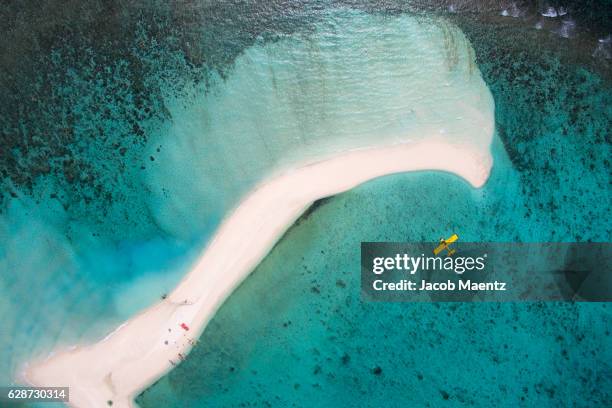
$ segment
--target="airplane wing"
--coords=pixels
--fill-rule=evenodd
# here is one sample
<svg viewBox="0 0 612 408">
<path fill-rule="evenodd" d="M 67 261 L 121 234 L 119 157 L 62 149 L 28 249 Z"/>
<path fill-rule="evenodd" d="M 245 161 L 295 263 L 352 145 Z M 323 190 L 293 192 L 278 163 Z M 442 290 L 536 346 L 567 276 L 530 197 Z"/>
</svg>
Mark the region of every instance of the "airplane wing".
<svg viewBox="0 0 612 408">
<path fill-rule="evenodd" d="M 449 244 L 454 242 L 458 240 L 458 236 L 457 234 L 453 234 L 453 235 L 444 241 L 448 244 Z"/>
<path fill-rule="evenodd" d="M 437 255 L 446 248 L 447 248 L 447 246 L 446 242 L 443 242 L 443 243 L 437 246 L 433 251 L 434 255 Z"/>
</svg>

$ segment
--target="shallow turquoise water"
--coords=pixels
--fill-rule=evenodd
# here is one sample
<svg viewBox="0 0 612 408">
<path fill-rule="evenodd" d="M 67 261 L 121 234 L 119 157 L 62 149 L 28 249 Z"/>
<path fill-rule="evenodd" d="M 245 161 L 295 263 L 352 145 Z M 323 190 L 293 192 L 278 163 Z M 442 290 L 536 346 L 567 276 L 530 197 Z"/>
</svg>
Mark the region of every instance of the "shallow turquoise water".
<svg viewBox="0 0 612 408">
<path fill-rule="evenodd" d="M 104 333 L 171 290 L 221 220 L 250 188 L 266 177 L 295 163 L 317 159 L 341 150 L 417 140 L 435 135 L 453 143 L 479 147 L 485 153 L 491 138 L 493 101 L 473 62 L 473 52 L 459 28 L 436 17 L 380 16 L 347 9 L 332 9 L 321 14 L 309 30 L 269 41 L 258 35 L 225 72 L 211 71 L 204 82 L 188 81 L 178 93 L 171 83 L 176 77 L 165 78 L 170 69 L 140 77 L 125 71 L 130 64 L 179 63 L 180 54 L 141 45 L 151 39 L 138 36 L 132 61 L 116 60 L 111 83 L 138 82 L 137 90 L 131 94 L 122 88 L 123 99 L 116 100 L 102 79 L 89 77 L 91 66 L 78 71 L 68 68 L 69 81 L 55 91 L 65 99 L 79 92 L 60 132 L 78 134 L 72 156 L 58 160 L 60 169 L 34 178 L 31 187 L 15 188 L 0 217 L 0 240 L 3 246 L 1 291 L 6 296 L 1 308 L 7 324 L 0 344 L 11 351 L 4 363 L 4 382 L 32 355 L 46 355 L 52 348 L 100 338 Z M 156 80 L 167 85 L 157 90 L 163 114 L 149 115 L 138 90 L 154 86 Z M 61 70 L 62 56 L 71 49 L 55 51 L 53 59 Z M 19 149 L 24 161 L 35 147 L 27 144 Z M 88 140 L 93 127 L 100 135 Z"/>
<path fill-rule="evenodd" d="M 0 316 L 0 383 L 9 383 L 20 361 L 55 346 L 95 338 L 171 289 L 229 208 L 255 181 L 284 162 L 331 151 L 353 135 L 351 143 L 366 143 L 373 129 L 388 138 L 416 123 L 402 113 L 432 89 L 393 83 L 389 76 L 361 70 L 353 90 L 360 98 L 345 105 L 351 78 L 339 87 L 334 73 L 342 62 L 313 59 L 308 72 L 327 66 L 330 82 L 301 80 L 299 68 L 278 71 L 286 89 L 296 80 L 305 89 L 278 95 L 270 91 L 274 76 L 254 68 L 284 52 L 297 60 L 326 43 L 308 40 L 327 16 L 327 2 L 292 3 L 277 2 L 217 3 L 130 2 L 121 5 L 91 1 L 74 4 L 13 5 L 1 10 L 10 29 L 3 38 L 0 107 Z M 610 138 L 608 128 L 612 114 L 608 58 L 592 55 L 598 36 L 605 36 L 611 7 L 572 11 L 580 33 L 576 39 L 561 39 L 555 31 L 561 20 L 546 20 L 546 30 L 535 30 L 536 19 L 503 19 L 495 3 L 490 14 L 447 13 L 447 2 L 436 8 L 459 26 L 474 45 L 479 68 L 495 99 L 498 142 L 495 146 L 496 164 L 487 187 L 476 191 L 456 177 L 428 172 L 380 179 L 324 203 L 297 224 L 221 310 L 187 361 L 138 398 L 146 406 L 292 406 L 380 406 L 396 397 L 397 405 L 516 406 L 610 405 L 610 310 L 606 304 L 409 305 L 361 303 L 358 291 L 358 243 L 363 240 L 433 240 L 454 230 L 468 240 L 609 241 Z M 376 14 L 354 25 L 353 36 L 368 35 L 368 22 L 402 22 L 400 11 L 415 11 L 419 6 L 362 1 L 354 6 Z M 262 123 L 246 122 L 260 137 L 251 144 L 243 124 L 231 123 L 234 105 L 243 113 L 262 114 L 249 103 L 260 95 L 275 112 Z M 372 58 L 413 35 L 407 30 L 380 43 Z M 381 72 L 407 68 L 397 58 L 377 66 Z M 415 51 L 434 75 L 440 71 L 419 47 Z M 311 94 L 333 96 L 319 106 L 307 97 Z M 462 92 L 456 92 L 439 110 L 448 111 Z M 385 91 L 367 100 L 369 85 Z M 279 149 L 276 143 L 288 134 L 295 138 Z M 226 140 L 225 127 L 231 127 L 239 137 Z M 382 112 L 388 97 L 398 109 Z M 350 36 L 342 44 L 355 52 Z"/>
<path fill-rule="evenodd" d="M 146 181 L 152 200 L 151 211 L 164 230 L 180 236 L 197 227 L 213 212 L 221 215 L 258 182 L 293 165 L 322 159 L 337 151 L 421 140 L 435 136 L 453 143 L 477 147 L 481 151 L 486 152 L 491 140 L 493 101 L 474 64 L 473 51 L 460 30 L 446 20 L 434 17 L 382 16 L 344 9 L 332 9 L 321 13 L 311 30 L 269 42 L 259 38 L 239 56 L 223 81 L 216 76 L 205 92 L 197 88 L 193 99 L 180 98 L 167 103 L 173 120 L 163 132 L 164 145 L 161 152 L 153 153 L 162 165 L 152 168 Z"/>
<path fill-rule="evenodd" d="M 229 19 L 223 18 L 224 6 L 211 10 L 203 5 L 189 12 L 166 2 L 133 2 L 121 5 L 94 1 L 63 5 L 51 0 L 38 5 L 26 3 L 9 5 L 2 11 L 10 30 L 1 42 L 4 56 L 0 78 L 4 91 L 0 101 L 0 280 L 0 314 L 4 323 L 0 335 L 0 383 L 11 383 L 21 363 L 36 355 L 45 355 L 55 347 L 98 339 L 114 327 L 173 288 L 224 215 L 253 179 L 214 186 L 197 162 L 176 175 L 164 149 L 174 140 L 172 116 L 178 121 L 177 102 L 193 106 L 202 93 L 220 79 L 242 49 L 258 36 L 294 30 L 296 25 L 266 29 L 261 22 L 278 8 L 254 7 L 259 10 L 247 35 Z M 203 12 L 210 22 L 203 27 L 193 16 Z M 176 188 L 191 193 L 190 200 L 176 198 Z M 198 138 L 202 129 L 194 127 L 189 137 Z M 193 160 L 194 150 L 179 160 Z M 235 46 L 234 50 L 220 46 L 229 42 Z M 205 48 L 206 63 L 200 58 Z"/>
<path fill-rule="evenodd" d="M 494 144 L 495 165 L 488 184 L 476 191 L 454 176 L 431 173 L 417 173 L 383 178 L 323 202 L 291 229 L 265 260 L 221 308 L 186 361 L 142 394 L 137 401 L 142 406 L 310 406 L 576 406 L 583 407 L 608 406 L 612 401 L 612 350 L 610 308 L 605 304 L 537 303 L 495 304 L 386 304 L 362 303 L 359 292 L 359 242 L 364 241 L 431 241 L 455 231 L 466 241 L 610 241 L 612 226 L 609 219 L 609 157 L 610 83 L 589 68 L 567 60 L 554 51 L 516 51 L 526 44 L 515 39 L 522 29 L 479 26 L 472 21 L 461 25 L 475 46 L 480 68 L 496 102 L 496 126 L 503 142 Z"/>
<path fill-rule="evenodd" d="M 474 190 L 454 176 L 431 173 L 408 174 L 383 178 L 331 199 L 294 227 L 219 311 L 186 361 L 139 397 L 140 406 L 282 406 L 492 406 L 557 406 L 575 402 L 577 406 L 602 406 L 609 402 L 612 383 L 609 363 L 612 352 L 610 313 L 608 304 L 535 303 L 499 304 L 421 304 L 363 303 L 360 298 L 360 241 L 434 240 L 453 231 L 466 240 L 538 241 L 556 226 L 536 210 L 532 217 L 522 217 L 526 201 L 516 172 L 498 144 L 495 167 L 490 180 L 482 190 Z"/>
</svg>

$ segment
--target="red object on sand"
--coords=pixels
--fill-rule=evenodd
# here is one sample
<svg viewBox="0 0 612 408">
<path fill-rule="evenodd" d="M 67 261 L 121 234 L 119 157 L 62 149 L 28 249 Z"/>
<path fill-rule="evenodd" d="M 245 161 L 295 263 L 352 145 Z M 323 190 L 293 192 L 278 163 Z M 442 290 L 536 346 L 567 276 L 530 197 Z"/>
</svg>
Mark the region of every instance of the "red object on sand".
<svg viewBox="0 0 612 408">
<path fill-rule="evenodd" d="M 187 331 L 189 330 L 189 328 L 185 323 L 181 323 L 180 327 Z"/>
</svg>

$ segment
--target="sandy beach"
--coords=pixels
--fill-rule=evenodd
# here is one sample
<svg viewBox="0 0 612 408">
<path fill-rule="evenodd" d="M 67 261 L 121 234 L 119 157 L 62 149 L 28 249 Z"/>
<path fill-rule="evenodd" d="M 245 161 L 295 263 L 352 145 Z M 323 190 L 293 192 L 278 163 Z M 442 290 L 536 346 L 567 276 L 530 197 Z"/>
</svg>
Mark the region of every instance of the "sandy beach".
<svg viewBox="0 0 612 408">
<path fill-rule="evenodd" d="M 251 191 L 224 221 L 191 270 L 169 295 L 124 323 L 98 343 L 57 351 L 44 360 L 30 362 L 22 369 L 20 381 L 38 386 L 70 386 L 70 405 L 77 407 L 107 407 L 110 400 L 113 407 L 130 407 L 134 405 L 133 398 L 186 357 L 195 342 L 222 303 L 259 263 L 288 228 L 315 200 L 343 192 L 374 178 L 394 173 L 424 170 L 437 170 L 453 173 L 468 181 L 474 187 L 483 186 L 493 165 L 488 146 L 454 145 L 434 137 L 425 141 L 343 152 L 321 161 L 304 165 L 270 178 Z M 492 129 L 484 129 L 489 135 Z"/>
</svg>

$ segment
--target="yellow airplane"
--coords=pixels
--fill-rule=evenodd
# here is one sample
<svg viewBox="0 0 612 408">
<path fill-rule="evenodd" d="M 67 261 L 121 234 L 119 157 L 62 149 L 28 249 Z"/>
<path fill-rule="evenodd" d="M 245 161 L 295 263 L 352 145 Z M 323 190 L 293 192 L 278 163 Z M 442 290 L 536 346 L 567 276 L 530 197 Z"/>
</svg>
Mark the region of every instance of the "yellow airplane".
<svg viewBox="0 0 612 408">
<path fill-rule="evenodd" d="M 438 255 L 442 251 L 446 250 L 448 251 L 447 256 L 451 256 L 452 255 L 457 251 L 454 249 L 449 248 L 449 244 L 450 244 L 458 240 L 458 234 L 454 234 L 444 241 L 444 239 L 440 239 L 440 243 L 433 251 L 434 255 Z"/>
</svg>

